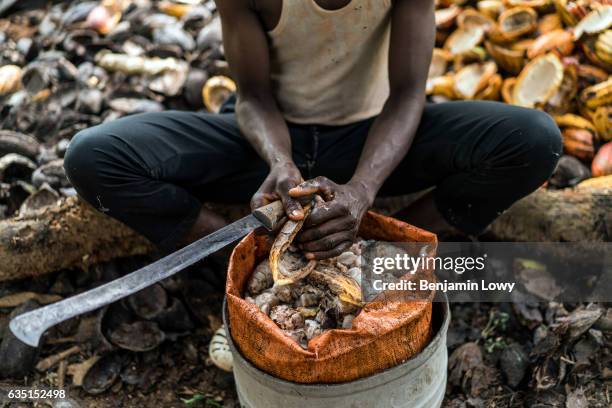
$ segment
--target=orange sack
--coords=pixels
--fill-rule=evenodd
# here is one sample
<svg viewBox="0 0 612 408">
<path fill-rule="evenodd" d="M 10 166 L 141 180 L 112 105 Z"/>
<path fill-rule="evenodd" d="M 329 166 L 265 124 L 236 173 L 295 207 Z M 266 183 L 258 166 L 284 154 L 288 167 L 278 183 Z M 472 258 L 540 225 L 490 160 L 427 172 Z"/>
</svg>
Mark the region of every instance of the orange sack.
<svg viewBox="0 0 612 408">
<path fill-rule="evenodd" d="M 351 329 L 332 329 L 310 340 L 307 350 L 302 349 L 297 343 L 285 335 L 279 327 L 255 305 L 243 299 L 244 289 L 256 265 L 269 255 L 270 243 L 269 238 L 251 233 L 236 246 L 230 259 L 226 289 L 226 293 L 231 337 L 241 354 L 258 368 L 276 377 L 298 383 L 337 383 L 350 381 L 365 377 L 397 365 L 419 353 L 430 341 L 433 292 L 422 300 L 415 301 L 395 300 L 399 297 L 379 295 L 374 301 L 367 304 L 353 321 Z M 363 218 L 359 233 L 362 238 L 381 241 L 438 243 L 435 235 L 392 218 L 383 216 L 370 211 Z M 433 271 L 425 270 L 416 273 L 411 279 L 427 279 L 433 276 Z"/>
</svg>

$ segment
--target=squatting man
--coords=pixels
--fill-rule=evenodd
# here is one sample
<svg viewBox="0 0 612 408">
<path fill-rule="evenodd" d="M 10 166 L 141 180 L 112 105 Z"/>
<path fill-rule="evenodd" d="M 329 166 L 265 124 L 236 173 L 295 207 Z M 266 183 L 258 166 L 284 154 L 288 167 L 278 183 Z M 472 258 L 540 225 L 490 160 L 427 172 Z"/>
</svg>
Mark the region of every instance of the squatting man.
<svg viewBox="0 0 612 408">
<path fill-rule="evenodd" d="M 164 250 L 173 250 L 223 227 L 228 221 L 201 204 L 205 202 L 250 203 L 253 208 L 281 198 L 289 218 L 297 220 L 305 217 L 299 198 L 317 193 L 324 199 L 308 216 L 297 242 L 311 260 L 339 255 L 355 240 L 360 220 L 377 196 L 394 196 L 436 187 L 402 213 L 406 221 L 439 234 L 458 231 L 475 236 L 514 202 L 539 187 L 551 174 L 562 149 L 560 132 L 546 113 L 494 102 L 462 101 L 434 104 L 426 103 L 425 85 L 434 43 L 434 0 L 216 0 L 223 27 L 224 51 L 238 88 L 235 102 L 227 101 L 220 114 L 180 111 L 135 114 L 85 130 L 75 136 L 65 158 L 66 173 L 82 198 L 141 233 Z"/>
</svg>

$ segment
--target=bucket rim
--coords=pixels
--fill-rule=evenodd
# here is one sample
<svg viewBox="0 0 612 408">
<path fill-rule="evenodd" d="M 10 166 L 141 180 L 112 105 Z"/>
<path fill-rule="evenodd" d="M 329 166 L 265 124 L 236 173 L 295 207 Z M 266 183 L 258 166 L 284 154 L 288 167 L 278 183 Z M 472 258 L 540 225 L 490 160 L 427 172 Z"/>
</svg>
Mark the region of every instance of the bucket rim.
<svg viewBox="0 0 612 408">
<path fill-rule="evenodd" d="M 395 366 L 359 379 L 347 382 L 327 384 L 323 383 L 296 383 L 276 377 L 258 368 L 245 358 L 235 345 L 232 338 L 227 305 L 227 300 L 224 296 L 223 305 L 223 322 L 226 329 L 226 335 L 234 360 L 234 367 L 238 363 L 257 381 L 264 385 L 274 384 L 277 391 L 291 393 L 303 393 L 318 392 L 321 388 L 339 393 L 351 393 L 355 391 L 355 386 L 363 385 L 362 391 L 376 387 L 405 375 L 405 369 L 407 365 L 413 365 L 415 369 L 425 364 L 440 347 L 446 348 L 446 335 L 449 326 L 451 314 L 447 294 L 440 292 L 436 292 L 434 301 L 432 303 L 432 322 L 435 332 L 431 340 L 421 352 L 409 359 Z"/>
</svg>

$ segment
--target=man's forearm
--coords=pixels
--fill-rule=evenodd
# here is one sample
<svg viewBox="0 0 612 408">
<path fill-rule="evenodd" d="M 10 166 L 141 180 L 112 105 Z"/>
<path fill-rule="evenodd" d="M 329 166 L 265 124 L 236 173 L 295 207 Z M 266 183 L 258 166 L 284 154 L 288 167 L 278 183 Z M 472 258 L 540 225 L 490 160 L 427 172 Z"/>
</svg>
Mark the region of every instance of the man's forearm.
<svg viewBox="0 0 612 408">
<path fill-rule="evenodd" d="M 365 190 L 368 198 L 373 201 L 378 191 L 384 182 L 408 152 L 419 124 L 425 101 L 425 95 L 421 92 L 412 92 L 407 95 L 395 95 L 389 98 L 381 113 L 372 125 L 356 170 L 350 183 Z"/>
<path fill-rule="evenodd" d="M 281 199 L 288 217 L 294 220 L 301 220 L 304 216 L 304 212 L 300 203 L 296 200 L 289 196 L 289 190 L 299 184 L 302 180 L 301 173 L 292 160 L 290 135 L 286 124 L 275 102 L 271 98 L 252 98 L 239 96 L 236 108 L 237 119 L 242 133 L 262 158 L 269 166 L 270 171 L 251 201 L 251 207 L 256 208 L 266 204 L 273 200 Z"/>
<path fill-rule="evenodd" d="M 406 155 L 412 143 L 420 121 L 425 102 L 425 84 L 433 50 L 435 33 L 434 0 L 394 0 L 393 5 L 389 53 L 389 75 L 390 95 L 381 113 L 372 125 L 358 165 L 350 184 L 364 190 L 371 204 L 384 181 L 392 172 Z"/>
<path fill-rule="evenodd" d="M 258 100 L 254 98 L 239 97 L 236 109 L 238 122 L 242 133 L 258 153 L 263 160 L 267 162 L 270 168 L 292 162 L 291 147 L 291 142 L 288 129 L 284 120 L 280 112 L 273 102 Z"/>
</svg>

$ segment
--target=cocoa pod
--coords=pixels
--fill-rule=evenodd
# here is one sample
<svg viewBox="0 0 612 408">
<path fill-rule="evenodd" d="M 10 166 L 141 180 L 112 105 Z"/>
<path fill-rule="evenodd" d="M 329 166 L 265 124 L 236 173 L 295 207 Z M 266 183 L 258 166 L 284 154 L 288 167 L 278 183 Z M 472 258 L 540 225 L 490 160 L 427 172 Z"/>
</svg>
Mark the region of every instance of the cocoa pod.
<svg viewBox="0 0 612 408">
<path fill-rule="evenodd" d="M 562 131 L 564 150 L 569 154 L 583 160 L 590 160 L 594 157 L 593 134 L 588 130 L 569 127 Z"/>
<path fill-rule="evenodd" d="M 608 142 L 601 147 L 595 156 L 592 163 L 591 170 L 594 177 L 606 176 L 612 174 L 612 142 Z"/>
</svg>

